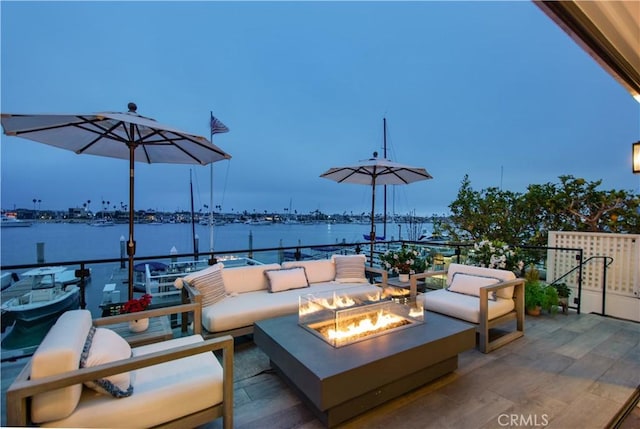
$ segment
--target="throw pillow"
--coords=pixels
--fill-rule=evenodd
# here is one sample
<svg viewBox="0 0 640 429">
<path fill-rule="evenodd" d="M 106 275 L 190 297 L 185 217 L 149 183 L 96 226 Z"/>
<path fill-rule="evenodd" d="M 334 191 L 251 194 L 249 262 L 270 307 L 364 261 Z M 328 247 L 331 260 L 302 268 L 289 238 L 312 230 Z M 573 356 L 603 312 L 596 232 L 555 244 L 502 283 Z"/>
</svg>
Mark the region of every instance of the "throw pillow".
<svg viewBox="0 0 640 429">
<path fill-rule="evenodd" d="M 129 344 L 115 332 L 109 329 L 92 327 L 87 337 L 80 360 L 80 368 L 92 367 L 120 360 L 128 359 L 133 355 Z M 83 383 L 88 387 L 100 393 L 113 396 L 117 398 L 128 397 L 133 393 L 133 387 L 131 381 L 130 372 L 110 376 L 100 379 Z"/>
<path fill-rule="evenodd" d="M 333 255 L 332 259 L 334 260 L 336 268 L 336 274 L 335 281 L 343 283 L 366 283 L 365 271 L 366 255 L 350 255 L 346 256 L 340 255 Z"/>
<path fill-rule="evenodd" d="M 269 292 L 274 293 L 289 290 L 309 287 L 308 281 L 304 267 L 294 267 L 296 268 L 291 268 L 275 270 L 267 270 L 264 272 L 267 277 L 269 285 Z"/>
<path fill-rule="evenodd" d="M 202 296 L 202 307 L 206 307 L 221 301 L 225 298 L 226 294 L 222 273 L 222 268 L 220 264 L 218 264 L 201 271 L 198 276 L 193 276 L 189 283 L 199 291 Z"/>
<path fill-rule="evenodd" d="M 208 267 L 202 270 L 194 272 L 186 276 L 181 278 L 177 278 L 174 282 L 174 286 L 180 290 L 183 286 L 183 282 L 185 281 L 191 284 L 193 280 L 201 276 L 206 276 L 211 272 L 220 269 L 224 267 L 222 263 L 218 263 Z"/>
<path fill-rule="evenodd" d="M 458 293 L 480 297 L 480 293 L 479 289 L 484 286 L 496 284 L 500 282 L 498 278 L 466 274 L 457 272 L 453 276 L 452 281 L 447 290 Z M 488 293 L 488 298 L 495 301 L 496 297 L 495 291 L 493 291 Z"/>
</svg>

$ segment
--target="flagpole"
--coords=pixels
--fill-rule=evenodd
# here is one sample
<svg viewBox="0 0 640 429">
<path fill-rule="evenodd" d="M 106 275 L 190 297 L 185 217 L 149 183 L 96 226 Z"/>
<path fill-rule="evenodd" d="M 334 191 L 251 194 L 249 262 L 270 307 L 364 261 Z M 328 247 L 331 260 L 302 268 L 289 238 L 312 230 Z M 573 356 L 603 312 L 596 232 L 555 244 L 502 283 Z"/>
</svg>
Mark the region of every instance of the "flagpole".
<svg viewBox="0 0 640 429">
<path fill-rule="evenodd" d="M 210 238 L 210 252 L 213 253 L 214 249 L 213 217 L 213 207 L 214 209 L 213 200 L 213 164 L 211 164 L 210 169 L 210 193 L 209 216 Z M 210 140 L 213 144 L 213 135 L 216 133 L 225 133 L 229 131 L 229 130 L 223 123 L 213 116 L 212 110 L 210 113 Z"/>
</svg>

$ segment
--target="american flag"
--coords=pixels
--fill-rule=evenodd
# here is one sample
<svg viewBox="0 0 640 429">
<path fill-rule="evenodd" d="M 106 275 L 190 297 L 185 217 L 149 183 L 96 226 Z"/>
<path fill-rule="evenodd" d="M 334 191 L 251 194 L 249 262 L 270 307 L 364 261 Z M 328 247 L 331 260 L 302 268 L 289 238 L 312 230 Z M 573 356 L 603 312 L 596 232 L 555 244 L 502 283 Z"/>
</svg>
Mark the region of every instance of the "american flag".
<svg viewBox="0 0 640 429">
<path fill-rule="evenodd" d="M 216 133 L 224 133 L 229 132 L 229 128 L 211 114 L 210 125 L 211 129 L 211 133 L 212 135 Z"/>
</svg>

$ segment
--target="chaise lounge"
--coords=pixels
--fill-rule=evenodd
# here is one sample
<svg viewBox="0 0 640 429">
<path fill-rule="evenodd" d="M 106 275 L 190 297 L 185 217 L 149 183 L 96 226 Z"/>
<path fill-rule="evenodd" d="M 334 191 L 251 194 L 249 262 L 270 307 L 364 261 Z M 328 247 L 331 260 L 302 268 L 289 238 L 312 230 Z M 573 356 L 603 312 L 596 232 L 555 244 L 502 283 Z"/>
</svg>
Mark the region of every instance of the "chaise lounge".
<svg viewBox="0 0 640 429">
<path fill-rule="evenodd" d="M 411 293 L 416 297 L 417 281 L 429 277 L 446 275 L 446 288 L 422 294 L 425 309 L 475 324 L 478 335 L 478 348 L 484 353 L 488 353 L 493 350 L 524 335 L 524 296 L 525 280 L 517 277 L 510 271 L 471 266 L 452 263 L 447 270 L 426 272 L 411 276 Z M 515 320 L 516 324 L 515 329 L 490 341 L 490 329 Z"/>
</svg>

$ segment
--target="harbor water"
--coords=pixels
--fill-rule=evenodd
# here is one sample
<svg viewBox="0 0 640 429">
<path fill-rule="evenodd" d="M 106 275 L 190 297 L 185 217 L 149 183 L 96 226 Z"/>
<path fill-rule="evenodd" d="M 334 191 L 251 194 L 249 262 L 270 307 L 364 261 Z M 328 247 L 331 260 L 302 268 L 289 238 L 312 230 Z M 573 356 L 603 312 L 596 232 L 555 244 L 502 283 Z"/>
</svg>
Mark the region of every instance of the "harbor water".
<svg viewBox="0 0 640 429">
<path fill-rule="evenodd" d="M 128 239 L 128 224 L 100 227 L 96 227 L 85 224 L 61 223 L 41 223 L 27 228 L 4 228 L 1 232 L 0 262 L 1 266 L 37 263 L 37 243 L 44 243 L 44 252 L 45 262 L 58 262 L 82 260 L 119 258 L 121 249 L 120 240 Z M 253 248 L 325 245 L 343 242 L 352 243 L 365 241 L 362 234 L 369 234 L 370 225 L 353 223 L 343 224 L 322 223 L 310 224 L 287 224 L 257 225 L 237 223 L 232 223 L 214 227 L 214 249 L 217 253 L 250 248 L 249 237 L 251 233 Z M 182 223 L 174 224 L 135 224 L 134 235 L 137 244 L 136 257 L 160 255 L 168 255 L 174 246 L 178 253 L 193 253 L 193 241 L 191 225 Z M 210 247 L 210 232 L 207 226 L 199 224 L 195 226 L 199 244 L 198 252 L 208 252 Z M 398 239 L 400 233 L 406 237 L 405 225 L 387 224 L 388 240 Z M 383 225 L 377 225 L 377 234 L 381 235 Z M 425 228 L 431 226 L 425 223 Z"/>
</svg>

